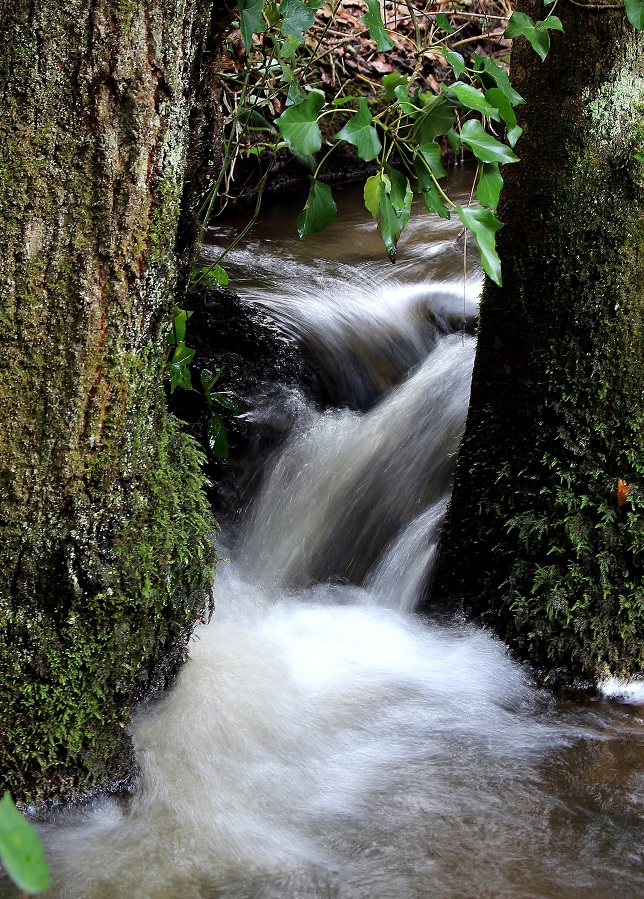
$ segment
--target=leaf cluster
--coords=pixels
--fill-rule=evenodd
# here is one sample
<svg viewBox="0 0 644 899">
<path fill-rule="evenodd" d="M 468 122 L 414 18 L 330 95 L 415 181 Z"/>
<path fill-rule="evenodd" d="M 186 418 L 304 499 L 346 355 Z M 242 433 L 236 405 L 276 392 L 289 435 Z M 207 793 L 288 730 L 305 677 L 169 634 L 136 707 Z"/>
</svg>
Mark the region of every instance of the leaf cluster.
<svg viewBox="0 0 644 899">
<path fill-rule="evenodd" d="M 327 54 L 323 39 L 343 15 L 344 0 L 239 0 L 239 20 L 245 63 L 229 76 L 238 86 L 235 107 L 231 107 L 226 155 L 233 169 L 239 141 L 250 132 L 262 137 L 247 153 L 276 152 L 286 148 L 310 170 L 308 197 L 297 224 L 300 237 L 308 237 L 329 225 L 337 214 L 332 192 L 324 180 L 327 161 L 340 145 L 351 145 L 361 160 L 379 169 L 365 184 L 365 206 L 373 216 L 390 259 L 396 261 L 398 241 L 410 215 L 413 195 L 419 195 L 427 209 L 447 219 L 455 214 L 475 238 L 486 274 L 500 286 L 502 279 L 500 261 L 495 247 L 496 234 L 502 225 L 495 213 L 503 183 L 502 166 L 519 161 L 514 149 L 521 134 L 515 110 L 524 101 L 511 84 L 506 68 L 491 56 L 458 52 L 469 39 L 455 40 L 463 26 L 457 7 L 434 13 L 407 1 L 406 41 L 413 49 L 414 69 L 399 72 L 385 62 L 376 101 L 370 104 L 365 96 L 347 96 L 341 83 L 334 97 L 329 97 L 315 80 L 316 64 Z M 379 59 L 394 58 L 402 36 L 397 5 L 394 17 L 382 15 L 395 6 L 386 0 L 364 0 L 365 13 L 360 20 Z M 513 12 L 497 36 L 527 40 L 543 61 L 550 49 L 550 33 L 564 29 L 554 12 L 559 0 L 545 0 L 543 20 L 535 21 L 523 13 Z M 456 153 L 467 150 L 478 163 L 472 195 L 479 205 L 457 206 L 448 196 L 442 159 L 447 148 Z M 426 59 L 440 59 L 452 76 L 444 84 L 434 84 L 429 91 L 419 76 Z M 627 16 L 639 28 L 643 0 L 627 0 Z M 329 135 L 323 125 L 326 118 L 342 125 Z M 260 197 L 270 165 L 258 188 Z"/>
<path fill-rule="evenodd" d="M 207 369 L 203 369 L 200 374 L 200 382 L 205 402 L 209 412 L 205 427 L 207 444 L 210 451 L 217 460 L 221 461 L 228 457 L 229 449 L 226 427 L 221 415 L 216 411 L 215 405 L 235 414 L 245 411 L 245 404 L 230 391 L 213 391 L 223 372 L 223 366 L 214 374 Z M 188 319 L 192 316 L 193 312 L 175 307 L 172 318 L 172 325 L 167 335 L 166 372 L 172 393 L 178 386 L 189 391 L 193 390 L 191 366 L 196 351 L 186 345 L 185 340 Z M 197 280 L 211 287 L 210 278 L 216 283 L 227 283 L 227 277 L 220 266 L 212 265 L 197 269 Z"/>
</svg>

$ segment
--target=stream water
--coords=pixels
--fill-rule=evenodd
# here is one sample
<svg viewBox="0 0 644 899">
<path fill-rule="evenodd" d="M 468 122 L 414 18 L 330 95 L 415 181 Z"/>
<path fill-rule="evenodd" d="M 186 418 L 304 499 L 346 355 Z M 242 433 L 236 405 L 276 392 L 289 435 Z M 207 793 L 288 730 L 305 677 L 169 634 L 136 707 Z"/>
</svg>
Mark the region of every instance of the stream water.
<svg viewBox="0 0 644 899">
<path fill-rule="evenodd" d="M 139 790 L 128 800 L 105 799 L 42 827 L 57 899 L 411 899 L 438 897 L 634 897 L 644 895 L 644 693 L 615 687 L 616 698 L 564 699 L 542 692 L 493 635 L 463 621 L 431 622 L 412 612 L 428 574 L 449 488 L 454 451 L 464 424 L 475 339 L 449 332 L 474 316 L 480 279 L 471 262 L 465 288 L 459 227 L 421 215 L 412 222 L 392 268 L 363 213 L 347 197 L 341 204 L 342 224 L 303 244 L 294 237 L 294 212 L 283 208 L 269 213 L 227 263 L 237 290 L 310 349 L 340 406 L 322 414 L 293 392 L 297 423 L 285 446 L 278 451 L 217 576 L 215 616 L 194 635 L 190 660 L 167 697 L 138 716 L 132 728 L 141 770 Z M 225 240 L 229 225 L 212 231 L 213 244 Z M 457 182 L 452 189 L 462 199 L 468 187 Z"/>
</svg>

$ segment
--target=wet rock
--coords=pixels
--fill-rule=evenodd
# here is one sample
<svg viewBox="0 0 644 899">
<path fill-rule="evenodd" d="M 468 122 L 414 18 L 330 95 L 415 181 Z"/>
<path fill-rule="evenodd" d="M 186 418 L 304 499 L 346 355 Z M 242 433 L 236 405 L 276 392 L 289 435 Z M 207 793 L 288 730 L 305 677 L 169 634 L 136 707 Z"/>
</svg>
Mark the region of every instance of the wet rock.
<svg viewBox="0 0 644 899">
<path fill-rule="evenodd" d="M 207 457 L 206 473 L 210 480 L 209 497 L 218 519 L 225 524 L 229 533 L 235 529 L 235 522 L 252 497 L 267 458 L 286 438 L 305 400 L 316 401 L 321 394 L 314 367 L 304 359 L 296 343 L 278 330 L 270 319 L 230 290 L 201 288 L 190 293 L 185 306 L 193 312 L 188 322 L 186 344 L 197 351 L 192 365 L 192 391 L 177 388 L 170 398 L 170 410 L 186 423 L 186 428 L 201 444 Z M 215 404 L 214 408 L 225 422 L 229 447 L 229 457 L 220 461 L 215 458 L 208 444 L 206 427 L 210 414 L 200 383 L 203 368 L 213 373 L 223 370 L 214 390 L 232 394 L 243 403 L 244 411 L 236 414 Z"/>
</svg>

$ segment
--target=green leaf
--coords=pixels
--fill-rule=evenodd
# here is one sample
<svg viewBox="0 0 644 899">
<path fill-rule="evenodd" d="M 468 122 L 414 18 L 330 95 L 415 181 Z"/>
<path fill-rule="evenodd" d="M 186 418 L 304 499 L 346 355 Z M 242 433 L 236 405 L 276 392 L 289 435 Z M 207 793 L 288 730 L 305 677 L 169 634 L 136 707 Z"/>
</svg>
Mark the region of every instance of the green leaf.
<svg viewBox="0 0 644 899">
<path fill-rule="evenodd" d="M 407 223 L 410 217 L 413 194 L 409 180 L 406 176 L 388 164 L 385 167 L 386 172 L 389 177 L 391 186 L 390 196 L 393 207 L 402 224 L 401 230 Z"/>
<path fill-rule="evenodd" d="M 512 87 L 507 72 L 493 60 L 489 57 L 482 57 L 476 55 L 477 76 L 483 83 L 484 76 L 502 91 L 512 106 L 516 106 L 525 103 L 524 98 Z M 482 68 L 478 68 L 479 64 Z"/>
<path fill-rule="evenodd" d="M 530 17 L 523 13 L 513 12 L 508 23 L 504 37 L 513 38 L 524 35 L 543 62 L 550 48 L 550 38 L 547 30 L 554 30 L 563 31 L 563 27 L 559 18 L 555 16 L 549 16 L 546 20 L 535 23 Z"/>
<path fill-rule="evenodd" d="M 413 136 L 418 144 L 425 144 L 446 133 L 453 125 L 456 119 L 455 111 L 447 105 L 446 95 L 442 94 L 437 96 L 433 96 L 424 102 L 424 106 L 418 115 L 414 127 Z"/>
<path fill-rule="evenodd" d="M 171 358 L 166 364 L 166 370 L 169 376 L 171 385 L 171 393 L 177 387 L 181 387 L 187 390 L 192 390 L 191 373 L 189 367 L 195 355 L 195 350 L 187 347 L 184 343 L 180 343 L 174 351 Z"/>
<path fill-rule="evenodd" d="M 461 143 L 459 134 L 455 130 L 454 128 L 450 128 L 446 133 L 446 136 L 451 149 L 456 154 L 460 148 Z"/>
<path fill-rule="evenodd" d="M 418 182 L 418 187 L 421 193 L 425 207 L 429 211 L 437 213 L 441 218 L 450 219 L 450 212 L 443 202 L 439 192 L 421 156 L 417 153 L 415 156 L 415 164 Z"/>
<path fill-rule="evenodd" d="M 219 392 L 212 394 L 212 400 L 216 402 L 224 408 L 236 413 L 241 413 L 247 408 L 245 403 L 238 398 L 235 394 L 229 391 L 224 392 Z"/>
<path fill-rule="evenodd" d="M 494 119 L 499 120 L 499 114 L 498 109 L 491 105 L 483 94 L 477 89 L 470 85 L 458 81 L 448 87 L 448 98 L 453 101 L 456 97 L 456 102 L 463 108 L 477 111 Z"/>
<path fill-rule="evenodd" d="M 510 127 L 514 127 L 517 121 L 515 112 L 509 100 L 503 91 L 498 88 L 491 88 L 485 92 L 485 96 L 489 103 L 497 108 L 501 119 L 504 123 Z"/>
<path fill-rule="evenodd" d="M 481 163 L 479 180 L 476 194 L 476 198 L 482 206 L 496 208 L 503 183 L 503 179 L 499 171 L 499 167 L 498 163 Z"/>
<path fill-rule="evenodd" d="M 444 48 L 441 48 L 441 52 L 445 59 L 451 66 L 457 79 L 466 69 L 464 57 L 461 54 L 454 51 L 450 51 Z"/>
<path fill-rule="evenodd" d="M 281 32 L 286 37 L 292 36 L 300 42 L 304 41 L 304 36 L 303 32 L 308 30 L 313 24 L 315 20 L 315 14 L 314 10 L 310 9 L 300 0 L 282 0 L 279 9 L 282 17 Z"/>
<path fill-rule="evenodd" d="M 502 286 L 501 266 L 499 257 L 496 251 L 495 240 L 496 233 L 503 225 L 489 209 L 456 206 L 456 210 L 463 225 L 473 233 L 480 253 L 482 266 L 485 272 L 498 286 Z"/>
<path fill-rule="evenodd" d="M 451 25 L 449 17 L 444 13 L 437 13 L 436 16 L 436 22 L 439 28 L 440 28 L 448 34 L 453 34 L 455 30 L 453 26 Z"/>
<path fill-rule="evenodd" d="M 316 90 L 311 90 L 306 99 L 289 107 L 275 120 L 275 124 L 284 138 L 292 148 L 305 156 L 316 152 L 321 148 L 322 138 L 317 118 L 325 101 L 323 92 Z"/>
<path fill-rule="evenodd" d="M 365 98 L 361 97 L 358 111 L 335 136 L 336 139 L 344 140 L 353 145 L 357 148 L 359 157 L 363 160 L 368 162 L 375 158 L 382 149 L 382 145 L 376 130 L 371 124 L 373 119 Z"/>
<path fill-rule="evenodd" d="M 17 810 L 9 793 L 7 791 L 0 802 L 0 861 L 11 879 L 17 887 L 28 894 L 37 894 L 47 889 L 50 881 L 49 871 L 40 840 L 34 829 Z"/>
<path fill-rule="evenodd" d="M 538 28 L 542 27 L 551 30 L 556 30 L 562 32 L 564 31 L 563 25 L 561 21 L 557 16 L 551 15 L 547 19 L 543 21 L 537 22 L 536 27 Z"/>
<path fill-rule="evenodd" d="M 373 215 L 377 222 L 378 231 L 382 238 L 391 261 L 395 263 L 397 250 L 397 242 L 402 231 L 409 218 L 413 195 L 407 178 L 387 165 L 387 173 L 378 173 L 367 180 L 364 192 L 366 207 Z"/>
<path fill-rule="evenodd" d="M 437 213 L 441 218 L 448 219 L 451 217 L 449 209 L 445 206 L 435 185 L 432 182 L 427 188 L 422 190 L 422 196 L 425 207 L 428 211 Z"/>
<path fill-rule="evenodd" d="M 381 182 L 388 177 L 379 172 L 375 175 L 368 178 L 365 183 L 364 190 L 364 198 L 365 206 L 374 218 L 377 217 L 379 206 L 379 192 Z"/>
<path fill-rule="evenodd" d="M 640 163 L 644 163 L 644 152 L 638 152 L 633 155 L 634 160 Z"/>
<path fill-rule="evenodd" d="M 276 26 L 280 20 L 280 12 L 278 4 L 279 0 L 264 0 L 264 16 L 268 22 L 269 26 L 272 27 Z"/>
<path fill-rule="evenodd" d="M 420 157 L 427 167 L 437 179 L 444 177 L 448 174 L 442 165 L 442 155 L 440 146 L 436 143 L 432 142 L 417 147 L 414 153 L 415 161 Z"/>
<path fill-rule="evenodd" d="M 393 42 L 389 37 L 385 29 L 381 13 L 380 0 L 366 0 L 368 11 L 359 21 L 368 26 L 371 39 L 375 41 L 377 45 L 377 50 L 381 52 L 389 50 L 394 46 Z"/>
<path fill-rule="evenodd" d="M 213 289 L 216 285 L 225 286 L 229 283 L 229 277 L 227 273 L 220 265 L 214 263 L 206 266 L 194 266 L 191 273 L 191 284 L 203 284 L 207 287 Z"/>
<path fill-rule="evenodd" d="M 422 108 L 414 102 L 409 96 L 407 88 L 404 84 L 399 84 L 394 87 L 394 94 L 397 99 L 400 110 L 406 115 L 413 119 L 417 118 Z"/>
<path fill-rule="evenodd" d="M 306 205 L 297 220 L 297 229 L 301 239 L 324 229 L 334 220 L 337 210 L 330 187 L 311 176 L 310 179 L 311 185 Z"/>
<path fill-rule="evenodd" d="M 531 17 L 523 13 L 515 12 L 512 13 L 505 31 L 504 37 L 509 38 L 514 38 L 518 36 L 524 36 L 535 28 L 535 24 Z"/>
<path fill-rule="evenodd" d="M 523 132 L 523 130 L 520 126 L 516 125 L 516 126 L 507 131 L 506 138 L 509 145 L 513 148 L 516 144 L 518 140 Z"/>
<path fill-rule="evenodd" d="M 293 82 L 289 87 L 285 105 L 287 108 L 294 105 L 306 99 L 307 95 L 306 91 L 301 86 L 298 82 Z"/>
<path fill-rule="evenodd" d="M 207 404 L 210 408 L 212 405 L 212 389 L 219 380 L 224 369 L 222 365 L 215 375 L 209 370 L 204 368 L 201 372 L 200 377 L 201 384 Z"/>
<path fill-rule="evenodd" d="M 644 30 L 644 0 L 625 0 L 626 12 L 628 20 L 635 29 Z"/>
<path fill-rule="evenodd" d="M 508 146 L 498 141 L 484 130 L 480 122 L 475 120 L 468 120 L 461 130 L 461 141 L 468 146 L 477 158 L 483 162 L 509 163 L 519 161 L 517 157 Z"/>
<path fill-rule="evenodd" d="M 522 128 L 517 125 L 516 114 L 509 100 L 502 90 L 498 88 L 493 88 L 485 92 L 486 96 L 490 102 L 498 107 L 501 118 L 506 125 L 506 139 L 510 147 L 513 149 L 522 132 Z"/>
<path fill-rule="evenodd" d="M 293 35 L 285 36 L 283 41 L 278 42 L 277 46 L 278 50 L 278 55 L 280 60 L 287 59 L 294 60 L 302 43 L 303 42 Z"/>
<path fill-rule="evenodd" d="M 408 77 L 397 72 L 393 72 L 382 76 L 382 83 L 385 90 L 385 98 L 389 100 L 393 100 L 396 98 L 395 89 L 397 87 L 407 85 Z"/>
<path fill-rule="evenodd" d="M 253 33 L 263 33 L 266 29 L 266 23 L 262 14 L 264 4 L 264 0 L 239 0 L 238 6 L 240 17 L 240 24 L 243 41 L 247 51 L 249 50 L 252 44 L 252 37 Z"/>
<path fill-rule="evenodd" d="M 206 424 L 206 434 L 208 446 L 213 455 L 217 460 L 222 461 L 228 456 L 229 450 L 226 428 L 222 419 L 217 413 L 212 412 Z"/>
<path fill-rule="evenodd" d="M 185 338 L 187 324 L 187 320 L 193 315 L 192 311 L 184 310 L 174 306 L 173 313 L 172 330 L 168 342 L 172 345 L 177 346 L 183 342 Z"/>
</svg>

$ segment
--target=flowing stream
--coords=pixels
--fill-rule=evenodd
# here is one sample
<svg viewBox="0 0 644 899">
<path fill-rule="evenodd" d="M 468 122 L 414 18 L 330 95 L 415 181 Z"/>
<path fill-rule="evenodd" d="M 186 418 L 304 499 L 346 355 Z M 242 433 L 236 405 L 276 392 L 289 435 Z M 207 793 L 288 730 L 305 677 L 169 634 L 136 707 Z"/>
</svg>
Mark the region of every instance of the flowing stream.
<svg viewBox="0 0 644 899">
<path fill-rule="evenodd" d="M 412 612 L 428 578 L 467 402 L 475 338 L 453 330 L 474 317 L 480 281 L 472 258 L 464 265 L 458 225 L 418 215 L 400 245 L 398 265 L 389 266 L 374 231 L 348 193 L 341 203 L 342 222 L 304 244 L 294 237 L 294 212 L 285 206 L 268 214 L 227 263 L 236 289 L 308 349 L 338 407 L 321 413 L 293 392 L 297 424 L 272 463 L 216 578 L 216 615 L 194 635 L 190 660 L 167 697 L 140 714 L 132 727 L 141 770 L 139 791 L 127 800 L 105 799 L 41 827 L 55 881 L 49 896 L 59 899 L 431 899 L 435 897 L 634 897 L 644 895 L 644 691 L 613 688 L 617 696 L 569 700 L 542 692 L 493 635 L 463 621 L 431 622 Z M 212 243 L 225 241 L 230 225 L 212 230 Z M 452 189 L 462 202 L 469 186 L 457 182 Z"/>
</svg>

